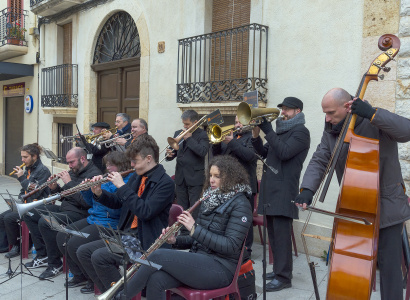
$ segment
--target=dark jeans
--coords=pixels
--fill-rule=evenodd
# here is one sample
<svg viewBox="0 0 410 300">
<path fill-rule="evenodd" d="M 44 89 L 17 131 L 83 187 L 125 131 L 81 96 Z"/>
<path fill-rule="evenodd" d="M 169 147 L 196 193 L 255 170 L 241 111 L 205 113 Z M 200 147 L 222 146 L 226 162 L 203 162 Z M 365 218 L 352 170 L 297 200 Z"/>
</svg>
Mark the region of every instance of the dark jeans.
<svg viewBox="0 0 410 300">
<path fill-rule="evenodd" d="M 386 300 L 403 300 L 402 271 L 401 272 L 402 249 L 402 237 L 403 223 L 384 228 L 379 230 L 378 257 L 378 264 L 380 272 L 380 287 L 381 299 Z"/>
<path fill-rule="evenodd" d="M 146 285 L 146 292 L 147 300 L 158 299 L 165 299 L 165 291 L 168 289 L 186 285 L 195 289 L 214 289 L 226 287 L 232 282 L 233 275 L 219 263 L 210 255 L 167 249 L 158 249 L 149 256 L 150 261 L 162 266 L 161 270 L 157 270 L 148 266 L 142 265 L 134 276 L 130 280 L 127 286 L 128 292 L 127 299 L 130 299 L 141 291 Z"/>
<path fill-rule="evenodd" d="M 68 229 L 77 230 L 90 235 L 86 238 L 75 236 L 71 236 L 68 241 L 66 261 L 72 274 L 79 277 L 84 276 L 89 279 L 87 274 L 77 256 L 77 251 L 80 246 L 89 243 L 93 241 L 100 240 L 99 232 L 96 225 L 88 223 L 86 218 L 85 218 L 70 224 L 72 225 L 67 226 Z M 65 255 L 65 250 L 66 234 L 58 231 L 57 238 L 57 244 L 60 251 L 62 253 Z"/>
<path fill-rule="evenodd" d="M 14 246 L 14 245 L 18 245 L 19 243 L 18 239 L 20 234 L 20 230 L 18 221 L 19 219 L 19 215 L 17 212 L 13 212 L 10 210 L 8 210 L 0 214 L 0 230 L 5 231 L 7 235 L 8 244 Z"/>
<path fill-rule="evenodd" d="M 109 252 L 102 240 L 97 240 L 80 246 L 77 251 L 77 257 L 83 268 L 87 273 L 89 278 L 95 283 L 101 292 L 103 292 L 110 288 L 112 282 L 117 282 L 121 277 L 118 268 L 122 261 L 120 257 Z"/>
<path fill-rule="evenodd" d="M 184 180 L 181 185 L 180 185 L 176 185 L 176 187 L 177 203 L 182 206 L 185 210 L 189 208 L 200 198 L 202 190 L 203 185 L 197 186 L 187 186 Z M 192 214 L 193 218 L 195 219 L 197 218 L 199 209 L 196 209 Z"/>
<path fill-rule="evenodd" d="M 293 267 L 292 247 L 291 236 L 291 231 L 293 219 L 288 217 L 280 216 L 271 216 L 267 215 L 266 218 L 268 235 L 274 259 L 273 271 L 276 275 L 276 279 L 282 282 L 287 283 L 291 283 L 291 278 Z"/>
<path fill-rule="evenodd" d="M 61 259 L 62 255 L 58 248 L 56 237 L 58 232 L 50 228 L 48 222 L 44 220 L 36 210 L 29 211 L 32 215 L 27 214 L 23 217 L 28 227 L 32 236 L 33 242 L 37 252 L 37 257 L 48 257 L 48 265 L 54 267 L 60 267 L 62 264 Z M 68 211 L 60 211 L 60 206 L 49 204 L 45 206 L 43 205 L 38 207 L 38 209 L 45 210 L 46 206 L 48 211 L 59 213 L 58 217 L 63 217 L 62 220 L 66 223 L 65 215 L 73 222 L 84 218 L 84 215 L 76 212 Z"/>
</svg>

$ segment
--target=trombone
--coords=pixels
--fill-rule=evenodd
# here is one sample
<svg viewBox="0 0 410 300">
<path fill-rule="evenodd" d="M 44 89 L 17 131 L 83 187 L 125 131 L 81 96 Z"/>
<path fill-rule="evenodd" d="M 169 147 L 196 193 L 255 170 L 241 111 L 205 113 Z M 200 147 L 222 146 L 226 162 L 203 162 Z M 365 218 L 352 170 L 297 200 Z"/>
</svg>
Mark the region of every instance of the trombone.
<svg viewBox="0 0 410 300">
<path fill-rule="evenodd" d="M 247 102 L 242 102 L 238 105 L 237 112 L 238 119 L 241 124 L 245 125 L 256 126 L 262 123 L 264 118 L 269 122 L 271 122 L 277 118 L 280 114 L 279 109 L 275 108 L 251 108 Z"/>
<path fill-rule="evenodd" d="M 184 136 L 188 133 L 193 133 L 196 129 L 204 124 L 207 120 L 207 115 L 206 115 L 196 122 L 189 128 L 185 131 L 181 132 L 178 136 L 174 138 L 170 137 L 169 136 L 167 140 L 168 144 L 172 149 L 177 150 L 179 149 L 179 145 Z"/>
</svg>

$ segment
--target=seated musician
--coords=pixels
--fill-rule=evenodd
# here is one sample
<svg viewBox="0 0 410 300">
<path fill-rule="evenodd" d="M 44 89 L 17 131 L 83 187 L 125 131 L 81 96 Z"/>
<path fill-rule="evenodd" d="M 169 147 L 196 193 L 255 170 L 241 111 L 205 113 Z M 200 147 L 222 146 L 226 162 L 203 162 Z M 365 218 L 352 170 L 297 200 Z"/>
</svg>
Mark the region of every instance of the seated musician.
<svg viewBox="0 0 410 300">
<path fill-rule="evenodd" d="M 42 218 L 37 210 L 33 210 L 24 216 L 24 220 L 29 228 L 37 254 L 37 255 L 31 262 L 24 264 L 28 269 L 48 266 L 46 270 L 38 277 L 41 279 L 52 278 L 58 275 L 62 272 L 62 263 L 61 259 L 62 255 L 58 248 L 56 238 L 57 232 L 50 228 L 47 221 Z M 86 153 L 82 148 L 76 147 L 67 152 L 66 158 L 70 171 L 62 171 L 56 175 L 64 182 L 64 186 L 60 188 L 56 182 L 49 185 L 52 194 L 54 194 L 72 188 L 81 183 L 84 179 L 93 177 L 102 173 L 92 162 L 87 161 L 86 157 Z M 67 216 L 73 222 L 87 217 L 90 205 L 85 202 L 80 192 L 62 199 L 61 205 L 57 205 L 49 204 L 40 206 L 36 209 L 46 210 Z"/>
<path fill-rule="evenodd" d="M 131 125 L 131 129 L 132 137 L 127 139 L 123 138 L 117 138 L 116 143 L 120 145 L 125 146 L 125 148 L 128 148 L 130 144 L 134 142 L 137 137 L 142 135 L 144 134 L 148 134 L 148 126 L 147 122 L 143 119 L 141 118 L 137 118 L 132 121 Z"/>
<path fill-rule="evenodd" d="M 169 211 L 174 197 L 174 184 L 172 179 L 167 175 L 163 166 L 158 164 L 159 154 L 158 145 L 150 135 L 142 135 L 127 149 L 126 154 L 131 161 L 131 166 L 135 168 L 135 172 L 126 184 L 124 182 L 120 174 L 115 172 L 108 175 L 109 179 L 118 189 L 114 194 L 102 189 L 98 185 L 92 188 L 94 195 L 94 200 L 110 208 L 116 209 L 121 208 L 121 213 L 117 229 L 126 234 L 136 234 L 142 245 L 143 249 L 147 250 L 161 233 L 162 228 L 165 228 L 168 224 Z M 77 256 L 87 274 L 102 292 L 110 287 L 112 282 L 118 281 L 121 277 L 117 267 L 121 264 L 121 258 L 116 255 L 109 253 L 103 241 L 99 240 L 80 246 L 77 252 Z M 94 181 L 98 180 L 101 176 L 97 176 Z"/>
<path fill-rule="evenodd" d="M 403 299 L 402 274 L 401 268 L 402 252 L 402 237 L 403 223 L 410 218 L 410 209 L 405 191 L 398 155 L 398 143 L 410 142 L 410 120 L 381 108 L 374 108 L 368 103 L 358 98 L 353 100 L 348 92 L 340 88 L 334 88 L 326 93 L 322 101 L 322 110 L 326 114 L 325 127 L 321 141 L 311 159 L 304 175 L 301 186 L 302 190 L 295 200 L 297 206 L 304 207 L 311 204 L 314 195 L 318 188 L 330 157 L 347 115 L 350 111 L 358 116 L 354 130 L 357 135 L 379 139 L 380 169 L 379 179 L 380 183 L 380 225 L 378 247 L 378 265 L 380 272 L 380 285 L 381 299 Z M 341 158 L 336 165 L 336 173 L 340 184 L 344 172 L 348 147 L 344 147 L 341 152 Z"/>
<path fill-rule="evenodd" d="M 230 156 L 218 156 L 213 158 L 208 167 L 203 196 L 205 198 L 201 204 L 198 217 L 195 221 L 191 214 L 185 211 L 178 217 L 178 221 L 188 230 L 189 235 L 180 235 L 176 237 L 173 233 L 166 242 L 172 244 L 174 248 L 183 249 L 191 248 L 189 252 L 166 249 L 158 249 L 148 256 L 149 261 L 163 266 L 160 270 L 142 265 L 137 272 L 129 281 L 127 287 L 128 292 L 127 299 L 130 299 L 146 287 L 146 295 L 148 300 L 165 299 L 165 290 L 185 285 L 197 289 L 216 289 L 228 286 L 232 281 L 235 272 L 242 247 L 247 233 L 252 224 L 252 211 L 249 200 L 252 195 L 247 172 L 236 159 Z M 114 299 L 122 299 L 121 291 Z M 167 232 L 169 227 L 162 231 Z"/>
<path fill-rule="evenodd" d="M 108 228 L 110 227 L 116 229 L 119 221 L 121 209 L 111 209 L 94 200 L 91 190 L 81 192 L 84 199 L 91 207 L 88 211 L 90 215 L 86 218 L 80 220 L 67 227 L 90 235 L 86 238 L 71 236 L 67 243 L 68 247 L 66 260 L 69 268 L 74 277 L 68 283 L 68 287 L 75 287 L 87 285 L 81 289 L 81 293 L 94 293 L 94 285 L 78 260 L 76 253 L 78 248 L 82 245 L 100 239 L 99 232 L 96 225 L 100 225 Z M 130 162 L 123 152 L 114 151 L 107 154 L 104 158 L 104 163 L 107 167 L 107 172 L 122 172 L 131 169 Z M 64 244 L 66 243 L 66 234 L 59 232 L 57 235 L 57 243 L 61 253 L 65 254 Z M 111 181 L 101 185 L 101 189 L 113 193 L 117 190 Z M 127 183 L 132 174 L 129 174 L 122 179 Z"/>
<path fill-rule="evenodd" d="M 18 179 L 21 185 L 20 196 L 24 195 L 25 193 L 29 192 L 29 185 L 33 183 L 39 185 L 44 184 L 51 175 L 51 174 L 48 168 L 42 164 L 40 157 L 43 149 L 36 143 L 31 144 L 27 144 L 20 149 L 22 162 L 25 163 L 25 171 L 18 166 L 13 169 L 16 173 Z M 0 232 L 4 233 L 5 232 L 7 236 L 8 245 L 12 246 L 11 250 L 4 256 L 7 258 L 17 257 L 20 253 L 20 244 L 18 238 L 20 234 L 18 221 L 19 217 L 19 213 L 8 210 L 0 214 Z M 26 202 L 31 202 L 35 199 L 39 199 L 47 196 L 49 192 L 47 188 L 40 191 L 26 199 Z"/>
</svg>

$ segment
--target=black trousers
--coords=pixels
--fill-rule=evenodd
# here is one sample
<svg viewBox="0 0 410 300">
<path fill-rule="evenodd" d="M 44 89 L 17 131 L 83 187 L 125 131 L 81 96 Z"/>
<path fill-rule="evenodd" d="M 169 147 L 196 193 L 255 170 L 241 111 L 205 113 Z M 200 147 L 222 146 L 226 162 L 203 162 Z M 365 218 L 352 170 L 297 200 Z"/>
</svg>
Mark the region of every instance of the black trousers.
<svg viewBox="0 0 410 300">
<path fill-rule="evenodd" d="M 401 272 L 402 249 L 402 237 L 403 223 L 384 228 L 379 230 L 378 259 L 378 264 L 380 272 L 380 287 L 381 299 L 386 300 L 403 300 L 402 271 Z"/>
<path fill-rule="evenodd" d="M 128 292 L 127 299 L 130 299 L 141 291 L 146 286 L 146 292 L 147 300 L 165 299 L 165 291 L 168 289 L 186 285 L 195 289 L 216 289 L 228 286 L 232 281 L 233 275 L 210 255 L 181 251 L 170 249 L 158 249 L 149 256 L 149 260 L 154 263 L 161 265 L 162 269 L 157 270 L 148 266 L 142 265 L 134 276 L 130 280 L 127 286 Z"/>
<path fill-rule="evenodd" d="M 71 236 L 68 241 L 67 246 L 67 252 L 66 261 L 72 274 L 79 277 L 84 276 L 90 280 L 87 273 L 84 269 L 82 265 L 77 256 L 77 251 L 79 247 L 85 244 L 89 243 L 93 241 L 100 240 L 99 232 L 96 225 L 88 223 L 86 218 L 85 218 L 70 224 L 72 225 L 67 226 L 68 229 L 77 230 L 90 235 L 86 238 L 75 236 Z M 57 244 L 59 249 L 61 253 L 65 254 L 65 244 L 67 235 L 61 232 L 58 232 L 57 237 Z"/>
<path fill-rule="evenodd" d="M 10 210 L 8 210 L 0 214 L 0 230 L 5 231 L 7 235 L 8 244 L 13 246 L 19 244 L 19 240 L 18 240 L 20 233 L 19 223 L 18 222 L 19 218 L 19 214 Z"/>
<path fill-rule="evenodd" d="M 251 258 L 252 247 L 253 243 L 254 234 L 253 233 L 253 226 L 250 226 L 247 236 L 245 244 L 246 250 L 244 253 L 243 261 L 245 261 Z M 254 200 L 255 194 L 252 194 L 252 197 L 250 201 L 252 212 L 254 209 Z"/>
<path fill-rule="evenodd" d="M 186 185 L 185 181 L 185 179 L 181 185 L 176 185 L 176 187 L 177 203 L 182 206 L 185 210 L 189 208 L 200 198 L 202 190 L 203 185 L 195 186 L 190 186 Z M 193 213 L 192 215 L 195 220 L 198 215 L 198 209 L 196 209 Z"/>
<path fill-rule="evenodd" d="M 97 286 L 101 292 L 103 292 L 110 288 L 112 282 L 117 282 L 122 277 L 117 268 L 122 264 L 122 258 L 109 252 L 102 240 L 97 240 L 80 246 L 77 251 L 77 257 L 83 268 L 87 274 L 87 278 L 91 279 Z"/>
<path fill-rule="evenodd" d="M 269 240 L 271 247 L 274 259 L 273 271 L 276 275 L 276 279 L 282 282 L 287 283 L 291 283 L 291 278 L 293 267 L 292 247 L 291 236 L 291 231 L 293 219 L 288 217 L 282 216 L 271 216 L 267 215 L 267 229 Z"/>
<path fill-rule="evenodd" d="M 33 242 L 37 252 L 37 257 L 48 257 L 48 265 L 54 267 L 60 267 L 62 264 L 61 258 L 63 254 L 59 251 L 56 238 L 58 232 L 50 228 L 48 222 L 44 220 L 36 210 L 29 211 L 33 215 L 27 214 L 24 216 L 24 220 L 26 223 L 31 233 Z M 59 213 L 61 217 L 67 216 L 72 222 L 82 219 L 84 215 L 76 212 L 68 211 L 60 211 L 60 206 L 49 204 L 47 205 L 43 205 L 38 207 L 38 209 L 45 210 L 46 206 L 48 211 Z M 63 219 L 64 223 L 66 220 L 64 217 Z"/>
</svg>

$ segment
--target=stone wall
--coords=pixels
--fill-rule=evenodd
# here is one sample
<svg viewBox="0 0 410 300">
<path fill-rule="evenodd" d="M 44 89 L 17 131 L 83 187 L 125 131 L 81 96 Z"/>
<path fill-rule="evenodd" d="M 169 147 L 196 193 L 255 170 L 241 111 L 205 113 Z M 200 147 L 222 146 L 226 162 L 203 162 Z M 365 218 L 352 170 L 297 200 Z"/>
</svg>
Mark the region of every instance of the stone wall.
<svg viewBox="0 0 410 300">
<path fill-rule="evenodd" d="M 399 37 L 401 41 L 401 48 L 397 62 L 397 73 L 396 96 L 396 102 L 395 109 L 396 113 L 410 119 L 410 0 L 402 0 L 400 10 Z M 410 188 L 410 143 L 409 143 L 399 145 L 399 155 L 403 176 L 409 196 Z"/>
</svg>

